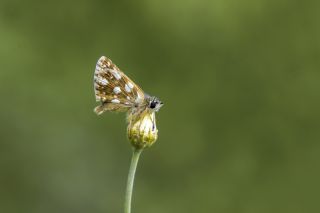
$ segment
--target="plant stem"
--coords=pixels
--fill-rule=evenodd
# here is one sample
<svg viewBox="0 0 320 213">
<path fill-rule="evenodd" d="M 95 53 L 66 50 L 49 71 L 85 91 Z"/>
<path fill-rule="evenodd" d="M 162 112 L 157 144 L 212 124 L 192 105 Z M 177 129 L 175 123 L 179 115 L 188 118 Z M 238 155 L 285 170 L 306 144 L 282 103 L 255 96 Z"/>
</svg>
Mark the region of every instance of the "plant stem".
<svg viewBox="0 0 320 213">
<path fill-rule="evenodd" d="M 130 213 L 131 211 L 131 203 L 133 187 L 135 174 L 139 158 L 142 151 L 142 149 L 138 149 L 134 148 L 133 151 L 131 162 L 129 170 L 128 178 L 127 182 L 127 186 L 126 190 L 124 208 L 124 213 Z"/>
</svg>

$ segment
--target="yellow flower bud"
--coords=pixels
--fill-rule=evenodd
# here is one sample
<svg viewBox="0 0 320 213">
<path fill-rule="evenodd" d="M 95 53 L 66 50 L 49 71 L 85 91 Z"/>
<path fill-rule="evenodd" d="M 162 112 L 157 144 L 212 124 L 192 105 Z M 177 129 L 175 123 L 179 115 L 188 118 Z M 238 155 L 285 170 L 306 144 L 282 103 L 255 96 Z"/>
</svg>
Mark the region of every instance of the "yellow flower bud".
<svg viewBox="0 0 320 213">
<path fill-rule="evenodd" d="M 127 131 L 128 137 L 131 143 L 135 148 L 139 149 L 143 149 L 147 147 L 149 147 L 157 140 L 158 136 L 158 131 L 156 126 L 155 113 L 154 111 L 145 110 L 145 111 L 141 113 L 138 117 L 132 116 L 128 117 L 129 123 Z"/>
</svg>

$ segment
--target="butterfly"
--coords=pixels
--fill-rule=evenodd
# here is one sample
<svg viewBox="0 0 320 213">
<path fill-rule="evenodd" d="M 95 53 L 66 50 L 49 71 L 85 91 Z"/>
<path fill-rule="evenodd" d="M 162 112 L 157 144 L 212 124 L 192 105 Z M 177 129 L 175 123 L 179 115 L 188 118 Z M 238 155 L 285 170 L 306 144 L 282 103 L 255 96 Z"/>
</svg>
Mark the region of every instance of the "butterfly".
<svg viewBox="0 0 320 213">
<path fill-rule="evenodd" d="M 95 113 L 99 115 L 106 111 L 123 112 L 127 112 L 130 118 L 133 119 L 138 118 L 140 114 L 147 113 L 152 113 L 156 112 L 160 109 L 163 104 L 157 97 L 151 96 L 147 94 L 136 84 L 117 67 L 111 60 L 104 56 L 101 56 L 97 63 L 94 74 L 94 89 L 96 101 L 101 103 L 94 109 Z"/>
</svg>

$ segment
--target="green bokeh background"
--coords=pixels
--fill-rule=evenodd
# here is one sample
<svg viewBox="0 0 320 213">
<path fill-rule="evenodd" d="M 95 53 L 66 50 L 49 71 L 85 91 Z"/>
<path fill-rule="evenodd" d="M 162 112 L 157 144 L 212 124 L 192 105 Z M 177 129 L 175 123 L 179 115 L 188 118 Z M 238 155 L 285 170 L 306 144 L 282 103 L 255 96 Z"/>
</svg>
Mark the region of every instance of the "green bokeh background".
<svg viewBox="0 0 320 213">
<path fill-rule="evenodd" d="M 96 61 L 102 55 L 108 56 L 129 76 L 147 92 L 160 98 L 165 104 L 157 115 L 159 138 L 155 145 L 143 153 L 137 172 L 132 212 L 141 213 L 214 212 L 225 213 L 291 213 L 320 212 L 319 202 L 320 124 L 320 24 L 319 1 L 259 0 L 238 1 L 234 0 L 140 1 L 99 1 L 81 0 L 77 1 L 1 0 L 0 5 L 0 172 L 0 212 L 13 213 L 88 213 L 123 212 L 123 199 L 131 152 L 126 136 L 125 115 L 108 113 L 98 117 L 93 112 L 95 104 L 92 79 Z"/>
</svg>

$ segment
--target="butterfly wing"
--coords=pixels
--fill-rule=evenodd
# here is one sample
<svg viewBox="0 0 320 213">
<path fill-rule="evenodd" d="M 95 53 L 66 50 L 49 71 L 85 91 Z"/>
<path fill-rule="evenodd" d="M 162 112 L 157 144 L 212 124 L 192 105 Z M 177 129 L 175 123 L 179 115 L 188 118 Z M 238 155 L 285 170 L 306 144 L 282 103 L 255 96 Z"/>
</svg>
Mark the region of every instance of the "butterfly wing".
<svg viewBox="0 0 320 213">
<path fill-rule="evenodd" d="M 95 108 L 95 113 L 100 114 L 106 111 L 126 111 L 131 108 L 137 106 L 142 105 L 145 99 L 144 94 L 141 88 L 137 85 L 118 68 L 111 60 L 104 56 L 102 56 L 98 61 L 96 65 L 94 76 L 94 89 L 95 93 L 96 101 L 101 102 L 101 105 Z"/>
</svg>

